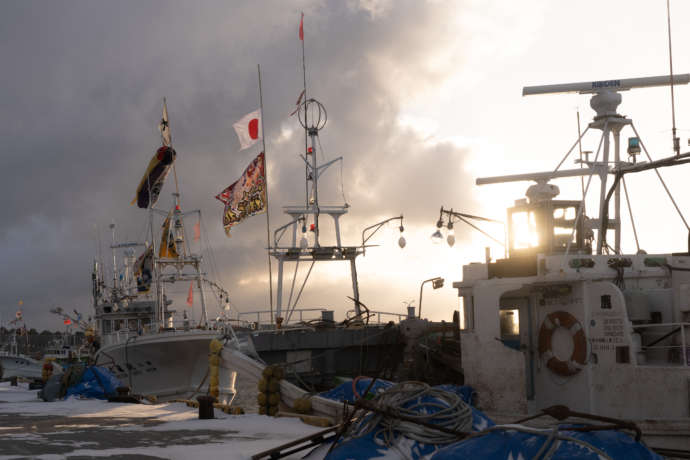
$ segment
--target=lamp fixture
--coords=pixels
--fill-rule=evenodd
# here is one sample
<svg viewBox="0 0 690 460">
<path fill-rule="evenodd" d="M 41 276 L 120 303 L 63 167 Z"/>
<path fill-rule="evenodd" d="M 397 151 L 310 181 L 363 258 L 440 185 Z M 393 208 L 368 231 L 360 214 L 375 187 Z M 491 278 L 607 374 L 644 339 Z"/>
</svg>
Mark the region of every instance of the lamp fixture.
<svg viewBox="0 0 690 460">
<path fill-rule="evenodd" d="M 406 245 L 406 240 L 403 235 L 404 229 L 403 225 L 402 224 L 399 226 L 400 236 L 398 240 L 398 244 L 401 249 L 405 247 Z"/>
<path fill-rule="evenodd" d="M 362 254 L 365 255 L 366 251 L 366 243 L 383 225 L 391 221 L 396 220 L 400 220 L 400 225 L 399 227 L 400 235 L 398 239 L 398 245 L 402 250 L 406 245 L 406 240 L 403 235 L 404 230 L 403 221 L 403 215 L 399 215 L 401 216 L 392 217 L 373 225 L 366 228 L 362 231 Z M 372 231 L 368 235 L 367 234 L 368 231 Z"/>
<path fill-rule="evenodd" d="M 444 225 L 443 221 L 440 217 L 438 221 L 436 224 L 437 230 L 431 235 L 431 239 L 434 244 L 440 244 L 443 239 L 443 235 L 441 231 L 441 229 Z"/>
<path fill-rule="evenodd" d="M 453 209 L 447 210 L 442 207 L 440 211 L 440 215 L 436 225 L 437 229 L 431 236 L 432 241 L 436 244 L 440 244 L 443 239 L 443 234 L 441 230 L 445 226 L 448 230 L 446 241 L 449 246 L 453 247 L 456 241 L 454 227 L 454 223 L 458 221 L 462 221 L 494 241 L 499 244 L 505 247 L 505 243 L 495 238 L 471 222 L 469 220 L 477 220 L 485 222 L 498 223 L 505 225 L 502 221 L 495 220 L 473 215 L 456 212 Z M 448 222 L 444 224 L 444 214 L 448 216 Z"/>
</svg>

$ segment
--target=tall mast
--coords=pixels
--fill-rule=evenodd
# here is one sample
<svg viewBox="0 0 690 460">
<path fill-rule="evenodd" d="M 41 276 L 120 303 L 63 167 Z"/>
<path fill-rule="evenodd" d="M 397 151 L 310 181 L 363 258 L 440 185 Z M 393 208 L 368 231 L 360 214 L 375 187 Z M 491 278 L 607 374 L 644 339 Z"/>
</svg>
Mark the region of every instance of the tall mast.
<svg viewBox="0 0 690 460">
<path fill-rule="evenodd" d="M 267 242 L 267 253 L 269 273 L 270 317 L 273 318 L 273 296 L 272 273 L 272 265 L 270 251 L 271 251 L 270 232 L 270 220 L 269 216 L 270 210 L 269 206 L 268 183 L 268 174 L 267 167 L 268 163 L 265 142 L 264 116 L 263 109 L 262 85 L 260 65 L 258 63 L 257 65 L 259 89 L 260 109 L 261 116 L 262 148 L 263 146 L 265 171 L 264 170 L 266 193 L 266 220 Z"/>
<path fill-rule="evenodd" d="M 304 146 L 305 156 L 308 150 L 308 131 L 306 127 L 307 125 L 306 102 L 308 99 L 307 95 L 306 74 L 305 49 L 303 25 L 304 13 L 301 11 L 301 16 L 299 32 L 299 37 L 301 42 L 302 52 L 303 81 L 303 97 L 305 109 L 305 121 L 304 125 L 305 127 Z M 309 206 L 309 190 L 308 185 L 309 169 L 308 164 L 305 164 L 305 177 L 308 181 L 305 181 L 305 206 Z"/>
</svg>

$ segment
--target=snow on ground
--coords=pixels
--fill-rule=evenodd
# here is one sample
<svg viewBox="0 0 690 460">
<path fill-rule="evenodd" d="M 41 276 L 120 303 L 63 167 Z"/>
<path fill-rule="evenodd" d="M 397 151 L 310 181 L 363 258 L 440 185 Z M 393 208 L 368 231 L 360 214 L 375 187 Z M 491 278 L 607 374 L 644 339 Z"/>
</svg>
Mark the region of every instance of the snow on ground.
<svg viewBox="0 0 690 460">
<path fill-rule="evenodd" d="M 0 459 L 31 458 L 47 460 L 77 457 L 111 457 L 134 456 L 140 458 L 192 459 L 246 459 L 257 453 L 321 430 L 292 418 L 274 418 L 255 414 L 239 415 L 228 415 L 218 410 L 214 411 L 216 419 L 198 420 L 198 409 L 188 407 L 183 403 L 143 404 L 110 403 L 98 400 L 83 400 L 74 398 L 47 403 L 37 398 L 37 390 L 29 390 L 25 383 L 13 388 L 5 382 L 0 384 Z M 293 457 L 300 458 L 306 451 Z"/>
</svg>

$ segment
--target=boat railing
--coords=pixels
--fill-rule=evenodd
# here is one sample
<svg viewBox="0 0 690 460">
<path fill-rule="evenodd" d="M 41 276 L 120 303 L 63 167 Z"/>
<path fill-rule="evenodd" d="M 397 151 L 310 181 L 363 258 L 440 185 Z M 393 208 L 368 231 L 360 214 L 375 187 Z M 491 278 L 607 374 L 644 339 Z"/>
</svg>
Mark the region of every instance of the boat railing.
<svg viewBox="0 0 690 460">
<path fill-rule="evenodd" d="M 274 323 L 271 317 L 273 311 L 269 310 L 257 310 L 259 311 L 240 312 L 238 316 L 238 320 L 247 322 L 252 328 L 259 329 L 271 328 L 274 327 Z M 290 321 L 286 321 L 281 324 L 284 326 L 291 324 L 301 323 L 305 321 L 315 320 L 323 318 L 321 313 L 328 310 L 325 308 L 304 308 L 300 309 L 295 309 L 291 311 L 291 316 Z M 241 317 L 250 318 L 247 320 L 242 320 Z"/>
<path fill-rule="evenodd" d="M 637 353 L 637 365 L 650 365 L 669 364 L 690 367 L 690 322 L 676 322 L 672 323 L 655 323 L 634 325 L 632 329 L 642 337 L 637 345 L 633 340 L 633 351 Z"/>
<path fill-rule="evenodd" d="M 408 318 L 408 314 L 404 313 L 397 313 L 382 311 L 377 311 L 369 310 L 369 324 L 384 324 L 391 321 L 384 318 L 396 318 L 398 323 Z M 353 318 L 355 311 L 353 310 L 349 310 L 347 314 L 349 318 Z M 382 322 L 382 316 L 384 317 Z"/>
</svg>

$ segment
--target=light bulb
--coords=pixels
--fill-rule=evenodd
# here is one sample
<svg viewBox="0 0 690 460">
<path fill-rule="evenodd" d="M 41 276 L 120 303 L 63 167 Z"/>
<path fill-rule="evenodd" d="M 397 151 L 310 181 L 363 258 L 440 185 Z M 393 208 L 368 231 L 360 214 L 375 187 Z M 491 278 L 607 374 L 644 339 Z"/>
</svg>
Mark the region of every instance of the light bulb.
<svg viewBox="0 0 690 460">
<path fill-rule="evenodd" d="M 431 236 L 432 242 L 435 244 L 440 244 L 443 239 L 443 235 L 440 230 L 441 229 L 437 229 Z"/>
<path fill-rule="evenodd" d="M 455 237 L 453 232 L 450 232 L 447 237 L 447 242 L 450 247 L 453 247 L 455 242 Z"/>
<path fill-rule="evenodd" d="M 402 237 L 402 234 L 398 240 L 398 244 L 401 249 L 405 247 L 406 245 L 406 241 L 403 235 Z"/>
</svg>

